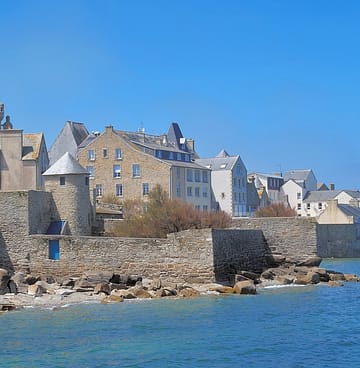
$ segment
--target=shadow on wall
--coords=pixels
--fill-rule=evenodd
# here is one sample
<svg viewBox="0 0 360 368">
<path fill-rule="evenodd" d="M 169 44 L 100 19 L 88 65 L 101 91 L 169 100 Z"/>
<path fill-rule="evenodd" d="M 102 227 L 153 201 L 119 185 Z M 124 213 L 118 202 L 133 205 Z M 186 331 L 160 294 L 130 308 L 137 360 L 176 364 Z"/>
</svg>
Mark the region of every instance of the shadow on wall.
<svg viewBox="0 0 360 368">
<path fill-rule="evenodd" d="M 9 271 L 14 272 L 14 267 L 12 263 L 11 259 L 9 255 L 6 243 L 1 232 L 0 233 L 0 268 L 3 268 Z"/>
<path fill-rule="evenodd" d="M 261 230 L 213 230 L 213 249 L 215 277 L 217 282 L 233 284 L 235 275 L 243 271 L 255 272 L 259 274 L 276 264 L 276 260 Z"/>
</svg>

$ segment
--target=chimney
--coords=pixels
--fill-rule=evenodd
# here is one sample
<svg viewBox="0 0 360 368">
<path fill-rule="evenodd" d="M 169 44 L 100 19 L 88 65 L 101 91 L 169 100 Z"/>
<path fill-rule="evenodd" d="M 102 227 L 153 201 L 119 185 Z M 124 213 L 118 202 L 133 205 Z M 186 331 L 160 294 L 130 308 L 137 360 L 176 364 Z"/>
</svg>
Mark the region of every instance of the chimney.
<svg viewBox="0 0 360 368">
<path fill-rule="evenodd" d="M 335 184 L 334 183 L 330 183 L 329 186 L 331 191 L 335 190 Z"/>
<path fill-rule="evenodd" d="M 193 139 L 189 138 L 187 138 L 186 141 L 188 148 L 190 151 L 195 152 L 195 143 Z"/>
<path fill-rule="evenodd" d="M 353 207 L 359 208 L 359 200 L 355 198 L 353 198 L 349 201 L 349 205 Z"/>
<path fill-rule="evenodd" d="M 4 104 L 2 103 L 0 103 L 0 124 L 4 116 Z"/>
<path fill-rule="evenodd" d="M 8 114 L 5 119 L 5 123 L 3 125 L 3 129 L 8 130 L 14 129 L 13 128 L 13 126 L 10 120 L 10 116 Z"/>
<path fill-rule="evenodd" d="M 338 204 L 338 200 L 336 199 L 332 199 L 327 202 L 328 204 L 328 206 L 330 213 L 334 213 L 336 211 Z"/>
</svg>

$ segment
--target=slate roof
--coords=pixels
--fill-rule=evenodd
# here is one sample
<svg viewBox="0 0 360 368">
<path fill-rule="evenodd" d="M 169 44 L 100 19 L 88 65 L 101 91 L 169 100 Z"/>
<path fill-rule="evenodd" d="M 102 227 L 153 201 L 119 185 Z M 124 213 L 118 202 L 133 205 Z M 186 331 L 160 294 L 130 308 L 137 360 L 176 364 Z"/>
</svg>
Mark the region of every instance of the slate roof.
<svg viewBox="0 0 360 368">
<path fill-rule="evenodd" d="M 68 152 L 67 152 L 47 170 L 43 173 L 44 176 L 59 175 L 66 175 L 73 174 L 73 175 L 82 174 L 80 175 L 88 174 L 87 170 L 80 165 L 72 155 Z"/>
<path fill-rule="evenodd" d="M 344 192 L 346 193 L 353 198 L 359 198 L 360 200 L 360 192 L 355 190 L 343 190 L 340 192 Z"/>
<path fill-rule="evenodd" d="M 307 169 L 305 170 L 291 170 L 286 172 L 284 176 L 284 180 L 285 182 L 291 179 L 295 181 L 305 181 L 311 172 L 311 169 Z"/>
<path fill-rule="evenodd" d="M 35 160 L 39 157 L 41 145 L 41 143 L 43 139 L 43 133 L 34 133 L 32 134 L 23 134 L 23 143 L 22 156 L 22 160 Z"/>
<path fill-rule="evenodd" d="M 235 156 L 229 156 L 229 154 L 224 150 L 222 150 L 216 157 L 210 158 L 200 158 L 195 160 L 195 162 L 204 167 L 206 167 L 212 170 L 212 171 L 231 170 L 233 168 L 240 156 L 239 155 Z"/>
<path fill-rule="evenodd" d="M 303 201 L 303 202 L 307 203 L 316 202 L 325 202 L 329 200 L 333 199 L 339 194 L 343 191 L 339 190 L 323 190 L 321 191 L 309 191 L 306 195 Z"/>
<path fill-rule="evenodd" d="M 67 121 L 59 134 L 52 145 L 49 150 L 49 154 L 50 164 L 55 163 L 65 152 L 69 152 L 75 156 L 78 148 L 83 141 L 85 140 L 89 133 L 84 124 L 82 123 Z"/>
<path fill-rule="evenodd" d="M 348 216 L 352 216 L 356 218 L 360 218 L 360 208 L 356 207 L 346 204 L 338 204 L 338 208 L 345 214 Z"/>
</svg>

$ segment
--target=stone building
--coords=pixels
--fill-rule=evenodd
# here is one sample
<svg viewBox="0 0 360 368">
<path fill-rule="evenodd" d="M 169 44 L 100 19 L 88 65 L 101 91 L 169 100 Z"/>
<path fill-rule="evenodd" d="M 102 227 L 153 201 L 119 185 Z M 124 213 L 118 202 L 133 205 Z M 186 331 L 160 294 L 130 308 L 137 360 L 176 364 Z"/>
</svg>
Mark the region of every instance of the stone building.
<svg viewBox="0 0 360 368">
<path fill-rule="evenodd" d="M 110 198 L 114 197 L 122 200 L 133 199 L 141 199 L 146 204 L 149 192 L 158 184 L 167 191 L 171 199 L 180 199 L 192 204 L 196 208 L 206 211 L 211 209 L 211 182 L 210 169 L 202 167 L 193 161 L 197 156 L 194 147 L 194 142 L 183 137 L 178 124 L 172 123 L 167 134 L 157 136 L 147 134 L 143 131 L 131 132 L 116 130 L 111 126 L 107 126 L 102 134 L 91 134 L 80 146 L 78 152 L 78 162 L 89 171 L 90 179 L 90 190 L 95 191 L 97 200 L 101 202 L 105 197 Z"/>
<path fill-rule="evenodd" d="M 34 190 L 43 189 L 44 185 L 43 172 L 48 168 L 49 162 L 45 141 L 43 133 L 35 133 L 29 134 L 23 133 L 23 130 L 14 129 L 9 116 L 6 116 L 5 124 L 1 124 L 0 135 L 0 191 L 19 190 Z M 0 104 L 0 123 L 4 115 L 4 104 Z"/>
<path fill-rule="evenodd" d="M 54 215 L 53 220 L 58 222 L 61 221 L 66 228 L 69 235 L 91 235 L 91 227 L 93 215 L 89 192 L 89 176 L 87 171 L 67 152 L 44 173 L 45 181 L 45 190 L 51 193 L 55 207 L 53 211 Z"/>
</svg>

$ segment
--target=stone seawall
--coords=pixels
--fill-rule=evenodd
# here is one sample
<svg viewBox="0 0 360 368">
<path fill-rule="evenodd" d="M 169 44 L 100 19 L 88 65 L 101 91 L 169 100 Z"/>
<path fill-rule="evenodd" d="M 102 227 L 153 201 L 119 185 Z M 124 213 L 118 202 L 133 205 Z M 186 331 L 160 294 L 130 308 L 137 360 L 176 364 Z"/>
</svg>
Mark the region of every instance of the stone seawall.
<svg viewBox="0 0 360 368">
<path fill-rule="evenodd" d="M 317 225 L 316 220 L 312 218 L 298 217 L 292 218 L 249 218 L 237 219 L 233 221 L 233 226 L 238 229 L 246 229 L 261 230 L 263 233 L 265 241 L 271 252 L 274 256 L 278 255 L 283 256 L 292 261 L 297 261 L 305 259 L 312 256 L 317 255 Z"/>
<path fill-rule="evenodd" d="M 318 253 L 320 257 L 326 258 L 330 257 L 341 258 L 349 258 L 360 257 L 360 224 L 334 224 L 328 225 L 322 224 L 318 226 Z"/>
<path fill-rule="evenodd" d="M 36 275 L 61 277 L 68 276 L 79 276 L 84 273 L 101 272 L 140 275 L 144 277 L 159 278 L 167 282 L 176 283 L 198 283 L 227 282 L 232 280 L 234 275 L 242 270 L 261 271 L 267 267 L 265 255 L 269 255 L 260 231 L 226 230 L 219 230 L 203 229 L 201 230 L 190 230 L 168 235 L 166 239 L 113 238 L 99 237 L 46 236 L 42 235 L 31 236 L 31 245 L 28 266 L 31 273 Z M 60 260 L 49 260 L 49 239 L 58 239 L 60 248 Z"/>
</svg>

